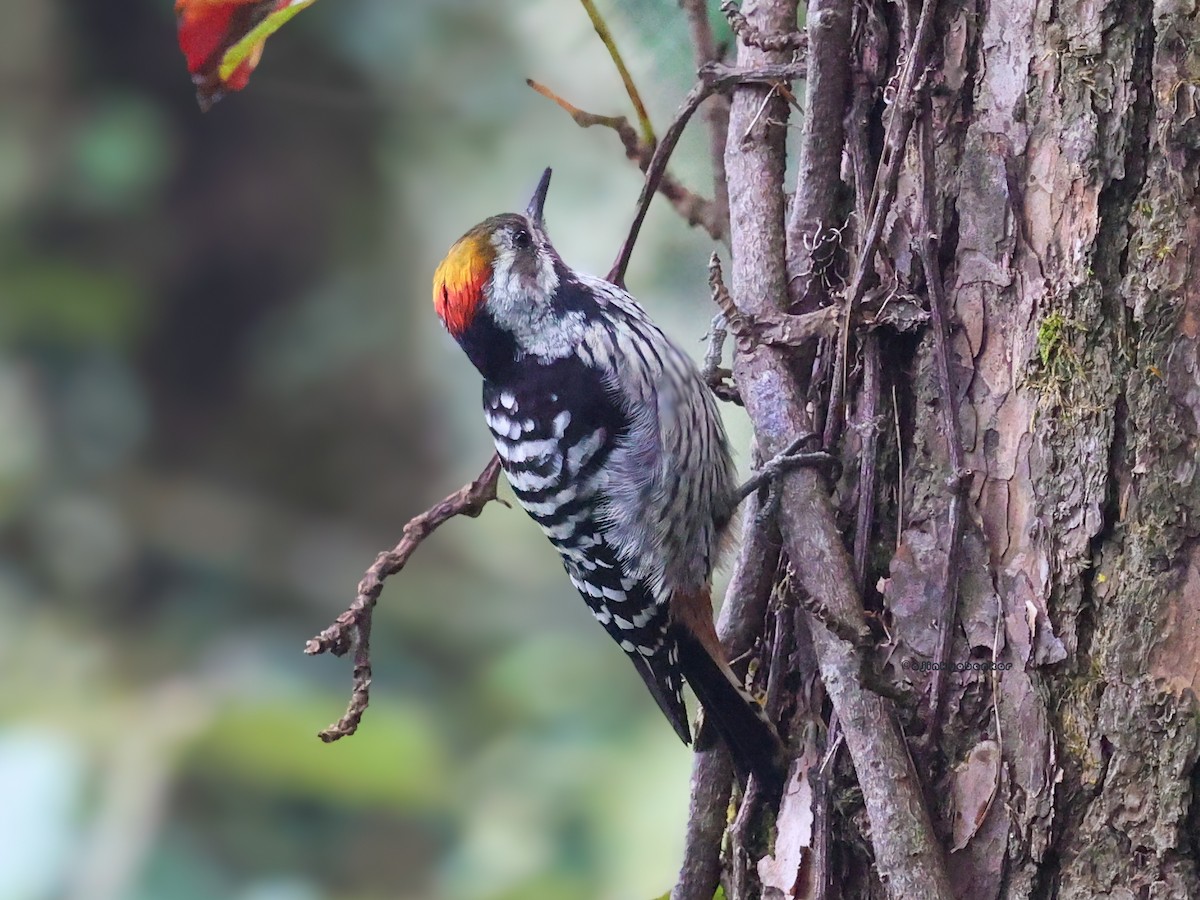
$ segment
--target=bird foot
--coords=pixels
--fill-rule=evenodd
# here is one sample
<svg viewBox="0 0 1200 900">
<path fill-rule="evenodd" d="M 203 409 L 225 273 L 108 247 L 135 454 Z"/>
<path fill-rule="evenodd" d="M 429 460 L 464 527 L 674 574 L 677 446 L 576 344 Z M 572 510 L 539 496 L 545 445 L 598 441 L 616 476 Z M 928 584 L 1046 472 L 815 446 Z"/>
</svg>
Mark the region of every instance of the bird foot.
<svg viewBox="0 0 1200 900">
<path fill-rule="evenodd" d="M 818 435 L 806 433 L 795 440 L 783 451 L 764 464 L 744 483 L 738 488 L 737 497 L 739 503 L 747 497 L 764 487 L 774 487 L 775 482 L 784 474 L 797 468 L 820 466 L 833 466 L 837 464 L 837 459 L 829 453 L 822 451 L 803 451 L 803 446 Z"/>
</svg>

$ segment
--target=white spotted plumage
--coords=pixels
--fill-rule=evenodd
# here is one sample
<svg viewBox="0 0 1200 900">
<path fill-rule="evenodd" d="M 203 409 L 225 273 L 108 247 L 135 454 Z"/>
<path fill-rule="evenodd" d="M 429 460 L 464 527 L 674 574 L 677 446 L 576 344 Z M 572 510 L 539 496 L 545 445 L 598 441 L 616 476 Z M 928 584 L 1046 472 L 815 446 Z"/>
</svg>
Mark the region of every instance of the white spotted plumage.
<svg viewBox="0 0 1200 900">
<path fill-rule="evenodd" d="M 483 377 L 484 414 L 506 474 L 517 499 L 559 551 L 565 571 L 595 617 L 630 659 L 682 740 L 689 741 L 690 731 L 682 694 L 685 673 L 731 747 L 743 744 L 739 732 L 761 732 L 742 748 L 751 768 L 767 772 L 778 738 L 729 669 L 712 626 L 710 584 L 720 542 L 736 503 L 735 473 L 715 399 L 691 358 L 665 335 L 630 294 L 613 283 L 569 269 L 553 249 L 540 221 L 545 179 L 528 216 L 502 215 L 486 221 L 463 237 L 474 254 L 489 246 L 490 276 L 481 282 L 479 303 L 468 318 L 453 309 L 456 338 Z"/>
<path fill-rule="evenodd" d="M 485 374 L 485 417 L 515 496 L 559 551 L 570 579 L 597 619 L 639 666 L 681 736 L 687 733 L 677 647 L 668 637 L 674 595 L 707 592 L 721 535 L 733 507 L 734 471 L 715 401 L 690 358 L 661 331 L 628 293 L 605 281 L 559 267 L 554 293 L 520 323 L 520 304 L 504 305 L 505 335 L 520 366 Z M 505 267 L 507 284 L 516 266 Z"/>
</svg>

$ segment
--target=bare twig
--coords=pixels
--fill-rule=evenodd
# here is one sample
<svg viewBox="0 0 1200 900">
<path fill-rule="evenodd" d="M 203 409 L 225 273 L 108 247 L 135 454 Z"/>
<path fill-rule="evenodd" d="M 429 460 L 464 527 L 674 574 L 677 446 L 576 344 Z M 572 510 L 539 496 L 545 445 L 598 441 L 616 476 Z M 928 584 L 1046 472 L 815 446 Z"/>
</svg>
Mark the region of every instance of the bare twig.
<svg viewBox="0 0 1200 900">
<path fill-rule="evenodd" d="M 779 721 L 781 714 L 788 671 L 787 663 L 793 652 L 795 636 L 793 630 L 795 620 L 793 608 L 787 603 L 787 593 L 782 591 L 777 594 L 779 598 L 775 610 L 775 619 L 771 645 L 771 658 L 767 676 L 767 685 L 764 708 L 772 721 Z"/>
<path fill-rule="evenodd" d="M 813 802 L 813 882 L 815 889 L 815 900 L 825 900 L 829 895 L 831 869 L 830 844 L 832 825 L 830 821 L 834 778 L 834 766 L 838 752 L 845 740 L 835 713 L 830 720 L 826 752 L 818 769 L 812 776 L 814 793 Z"/>
<path fill-rule="evenodd" d="M 814 620 L 822 625 L 838 638 L 858 650 L 868 650 L 871 645 L 871 632 L 861 618 L 856 623 L 843 617 L 827 603 L 805 591 L 796 591 L 796 596 L 800 598 L 800 605 Z"/>
<path fill-rule="evenodd" d="M 826 264 L 835 257 L 842 233 L 834 221 L 839 201 L 838 186 L 843 148 L 843 116 L 849 79 L 851 0 L 809 0 L 806 18 L 808 40 L 805 94 L 808 113 L 804 118 L 795 195 L 787 217 L 788 312 L 803 314 L 830 307 L 830 285 L 825 277 Z M 792 350 L 792 367 L 808 388 L 816 349 L 815 341 L 806 346 L 802 343 Z M 824 402 L 819 402 L 819 416 L 824 417 Z M 823 420 L 813 425 L 823 431 Z"/>
<path fill-rule="evenodd" d="M 650 202 L 664 173 L 670 157 L 689 120 L 706 97 L 715 92 L 727 89 L 736 84 L 752 83 L 767 84 L 803 77 L 806 71 L 803 62 L 786 64 L 772 64 L 743 69 L 716 64 L 702 67 L 699 73 L 700 79 L 685 98 L 676 116 L 660 141 L 646 170 L 646 176 L 631 225 L 607 278 L 613 284 L 623 286 L 626 271 Z"/>
<path fill-rule="evenodd" d="M 725 91 L 739 85 L 750 85 L 771 86 L 781 82 L 785 84 L 807 76 L 807 65 L 803 58 L 797 58 L 790 62 L 766 62 L 753 66 L 733 66 L 717 63 L 702 67 L 699 72 L 700 81 L 715 91 Z"/>
<path fill-rule="evenodd" d="M 754 827 L 759 821 L 765 800 L 764 792 L 757 779 L 752 777 L 749 782 L 733 821 L 729 827 L 730 868 L 729 881 L 729 900 L 750 900 L 751 883 L 751 868 L 750 841 Z"/>
<path fill-rule="evenodd" d="M 759 317 L 752 320 L 751 330 L 755 339 L 767 345 L 793 347 L 804 346 L 817 337 L 831 337 L 836 334 L 840 317 L 839 310 L 834 307 L 825 307 L 811 312 L 796 315 L 781 313 L 770 316 Z"/>
<path fill-rule="evenodd" d="M 704 358 L 702 373 L 706 381 L 711 382 L 720 370 L 720 365 L 722 361 L 725 341 L 727 337 L 727 327 L 724 314 L 720 312 L 715 315 L 711 321 L 707 336 L 708 344 Z"/>
<path fill-rule="evenodd" d="M 592 0 L 580 0 L 591 21 L 593 27 L 608 51 L 619 74 L 636 113 L 642 132 L 643 140 L 653 148 L 657 140 L 650 122 L 649 116 L 631 75 L 626 66 L 606 23 Z"/>
<path fill-rule="evenodd" d="M 569 114 L 576 124 L 583 128 L 587 128 L 598 125 L 612 129 L 617 133 L 626 151 L 627 156 L 636 161 L 641 159 L 644 145 L 625 116 L 606 116 L 585 111 L 571 103 L 548 87 L 528 77 L 525 82 L 530 88 L 553 102 Z M 652 154 L 653 148 L 648 152 Z"/>
<path fill-rule="evenodd" d="M 808 71 L 805 95 L 809 114 L 804 117 L 795 194 L 787 216 L 786 234 L 789 311 L 799 314 L 829 308 L 829 281 L 823 276 L 827 258 L 833 259 L 843 234 L 833 223 L 839 199 L 833 187 L 839 183 L 844 141 L 843 121 L 848 91 L 851 54 L 846 51 L 850 44 L 853 0 L 810 0 L 805 18 L 808 35 Z M 839 895 L 831 891 L 831 810 L 834 778 L 833 765 L 843 737 L 835 710 L 829 722 L 827 752 L 819 770 L 810 774 L 814 791 L 813 801 L 812 876 L 816 900 Z M 861 593 L 874 503 L 873 479 L 860 471 L 859 490 L 869 492 L 869 509 L 864 508 L 861 495 L 855 549 L 855 573 Z M 812 370 L 816 348 L 800 348 L 791 370 L 801 376 L 801 391 L 809 394 L 813 382 L 804 380 Z M 819 717 L 820 699 L 812 701 L 809 716 Z M 874 453 L 867 454 L 864 440 L 864 458 L 874 462 Z M 820 404 L 815 411 L 824 414 Z"/>
<path fill-rule="evenodd" d="M 391 550 L 380 553 L 359 583 L 356 596 L 347 609 L 327 628 L 307 642 L 304 652 L 312 656 L 328 652 L 341 657 L 353 647 L 355 651 L 352 694 L 346 711 L 339 721 L 320 732 L 319 737 L 328 744 L 355 732 L 368 705 L 372 672 L 369 643 L 373 612 L 387 578 L 399 572 L 419 545 L 437 528 L 455 516 L 477 517 L 488 503 L 497 499 L 497 481 L 500 470 L 500 458 L 494 455 L 478 477 L 411 520 L 405 525 L 400 542 Z"/>
<path fill-rule="evenodd" d="M 948 516 L 950 535 L 938 622 L 939 628 L 935 659 L 939 664 L 933 671 L 929 701 L 930 731 L 935 741 L 941 724 L 940 709 L 956 621 L 967 472 L 955 412 L 957 399 L 949 368 L 947 311 L 938 247 L 938 225 L 935 212 L 936 194 L 931 112 L 927 107 L 918 126 L 922 191 L 922 203 L 918 226 L 919 251 L 928 293 L 933 329 L 935 375 L 940 397 L 939 407 L 951 470 L 950 487 L 952 491 Z"/>
<path fill-rule="evenodd" d="M 724 345 L 728 332 L 724 314 L 718 312 L 712 320 L 707 337 L 708 345 L 705 355 L 701 375 L 707 385 L 719 399 L 741 405 L 741 401 L 736 386 L 732 381 L 732 371 L 721 366 Z"/>
<path fill-rule="evenodd" d="M 755 114 L 750 120 L 743 133 L 741 138 L 744 142 L 749 139 L 751 133 L 768 108 L 773 98 L 779 90 L 780 85 L 777 83 L 771 85 L 770 91 L 763 97 L 762 101 Z"/>
<path fill-rule="evenodd" d="M 904 448 L 897 392 L 894 382 L 891 389 L 893 425 L 897 451 L 896 512 L 896 534 L 895 549 L 899 549 L 905 525 L 905 516 L 904 501 L 906 486 L 904 460 Z"/>
<path fill-rule="evenodd" d="M 724 151 L 728 129 L 729 101 L 726 96 L 718 94 L 710 97 L 706 105 L 704 114 L 708 124 L 710 156 L 713 170 L 714 200 L 723 235 L 728 235 L 728 191 L 725 172 Z M 697 68 L 721 61 L 719 52 L 716 46 L 708 14 L 708 0 L 679 0 L 687 19 Z"/>
<path fill-rule="evenodd" d="M 719 883 L 721 871 L 721 846 L 726 827 L 734 773 L 731 758 L 723 742 L 716 742 L 713 748 L 694 754 L 691 781 L 691 790 L 683 860 L 677 882 L 671 893 L 671 900 L 712 900 Z"/>
<path fill-rule="evenodd" d="M 711 254 L 708 266 L 708 282 L 712 298 L 720 311 L 728 328 L 738 339 L 747 343 L 747 350 L 752 340 L 750 318 L 743 315 L 734 302 L 724 282 L 721 263 L 718 255 L 715 251 Z"/>
<path fill-rule="evenodd" d="M 858 500 L 854 541 L 854 559 L 856 580 L 860 593 L 864 591 L 867 561 L 875 519 L 878 438 L 880 431 L 879 413 L 880 377 L 879 340 L 876 334 L 867 334 L 863 340 L 863 381 L 860 394 L 859 415 L 860 438 Z"/>
<path fill-rule="evenodd" d="M 639 138 L 634 128 L 624 116 L 605 116 L 580 109 L 545 86 L 531 79 L 526 80 L 528 86 L 560 107 L 583 129 L 597 125 L 614 130 L 622 143 L 626 156 L 645 173 L 654 155 L 655 146 Z M 666 198 L 691 227 L 701 226 L 715 241 L 725 240 L 728 214 L 722 214 L 712 202 L 688 190 L 669 173 L 664 171 L 656 189 Z"/>
<path fill-rule="evenodd" d="M 729 330 L 735 337 L 741 350 L 747 350 L 754 342 L 777 346 L 801 346 L 816 337 L 833 337 L 837 328 L 837 310 L 829 307 L 801 315 L 793 315 L 767 310 L 750 317 L 738 309 L 723 282 L 722 269 L 718 255 L 714 251 L 709 260 L 709 284 L 713 299 L 722 313 Z"/>
<path fill-rule="evenodd" d="M 765 788 L 756 777 L 751 775 L 742 793 L 736 815 L 728 828 L 729 850 L 728 900 L 750 900 L 761 892 L 760 879 L 755 861 L 762 855 L 762 841 L 766 838 L 764 814 L 769 812 L 768 801 L 780 801 L 780 795 Z M 759 660 L 766 665 L 765 686 L 762 691 L 764 710 L 770 719 L 777 722 L 784 694 L 784 682 L 788 676 L 787 662 L 791 650 L 792 628 L 792 610 L 788 604 L 788 580 L 776 566 L 765 616 L 772 627 L 764 629 Z M 757 514 L 756 527 L 765 531 L 773 530 L 773 514 L 765 516 L 761 509 Z M 788 769 L 799 763 L 794 759 Z M 790 770 L 785 785 L 791 776 Z"/>
</svg>

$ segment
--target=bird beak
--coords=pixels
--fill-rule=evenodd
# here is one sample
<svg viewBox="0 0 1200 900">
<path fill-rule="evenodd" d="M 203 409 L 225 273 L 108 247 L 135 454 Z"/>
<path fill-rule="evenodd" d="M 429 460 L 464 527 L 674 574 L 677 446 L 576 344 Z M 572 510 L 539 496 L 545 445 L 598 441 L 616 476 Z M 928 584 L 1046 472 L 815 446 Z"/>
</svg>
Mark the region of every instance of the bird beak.
<svg viewBox="0 0 1200 900">
<path fill-rule="evenodd" d="M 544 171 L 526 210 L 526 215 L 537 228 L 543 228 L 543 214 L 544 206 L 551 176 L 551 169 L 547 167 Z"/>
</svg>

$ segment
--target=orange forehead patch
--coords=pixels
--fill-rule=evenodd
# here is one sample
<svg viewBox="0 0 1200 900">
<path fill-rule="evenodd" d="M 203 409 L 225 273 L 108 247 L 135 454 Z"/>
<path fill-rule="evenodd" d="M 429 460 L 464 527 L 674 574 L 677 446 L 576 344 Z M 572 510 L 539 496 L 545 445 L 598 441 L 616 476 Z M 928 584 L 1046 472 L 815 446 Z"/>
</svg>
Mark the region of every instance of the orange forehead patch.
<svg viewBox="0 0 1200 900">
<path fill-rule="evenodd" d="M 469 234 L 454 244 L 435 272 L 433 284 L 433 301 L 436 312 L 449 332 L 457 337 L 469 327 L 483 299 L 483 289 L 490 277 L 494 252 L 490 243 L 480 236 Z"/>
</svg>

